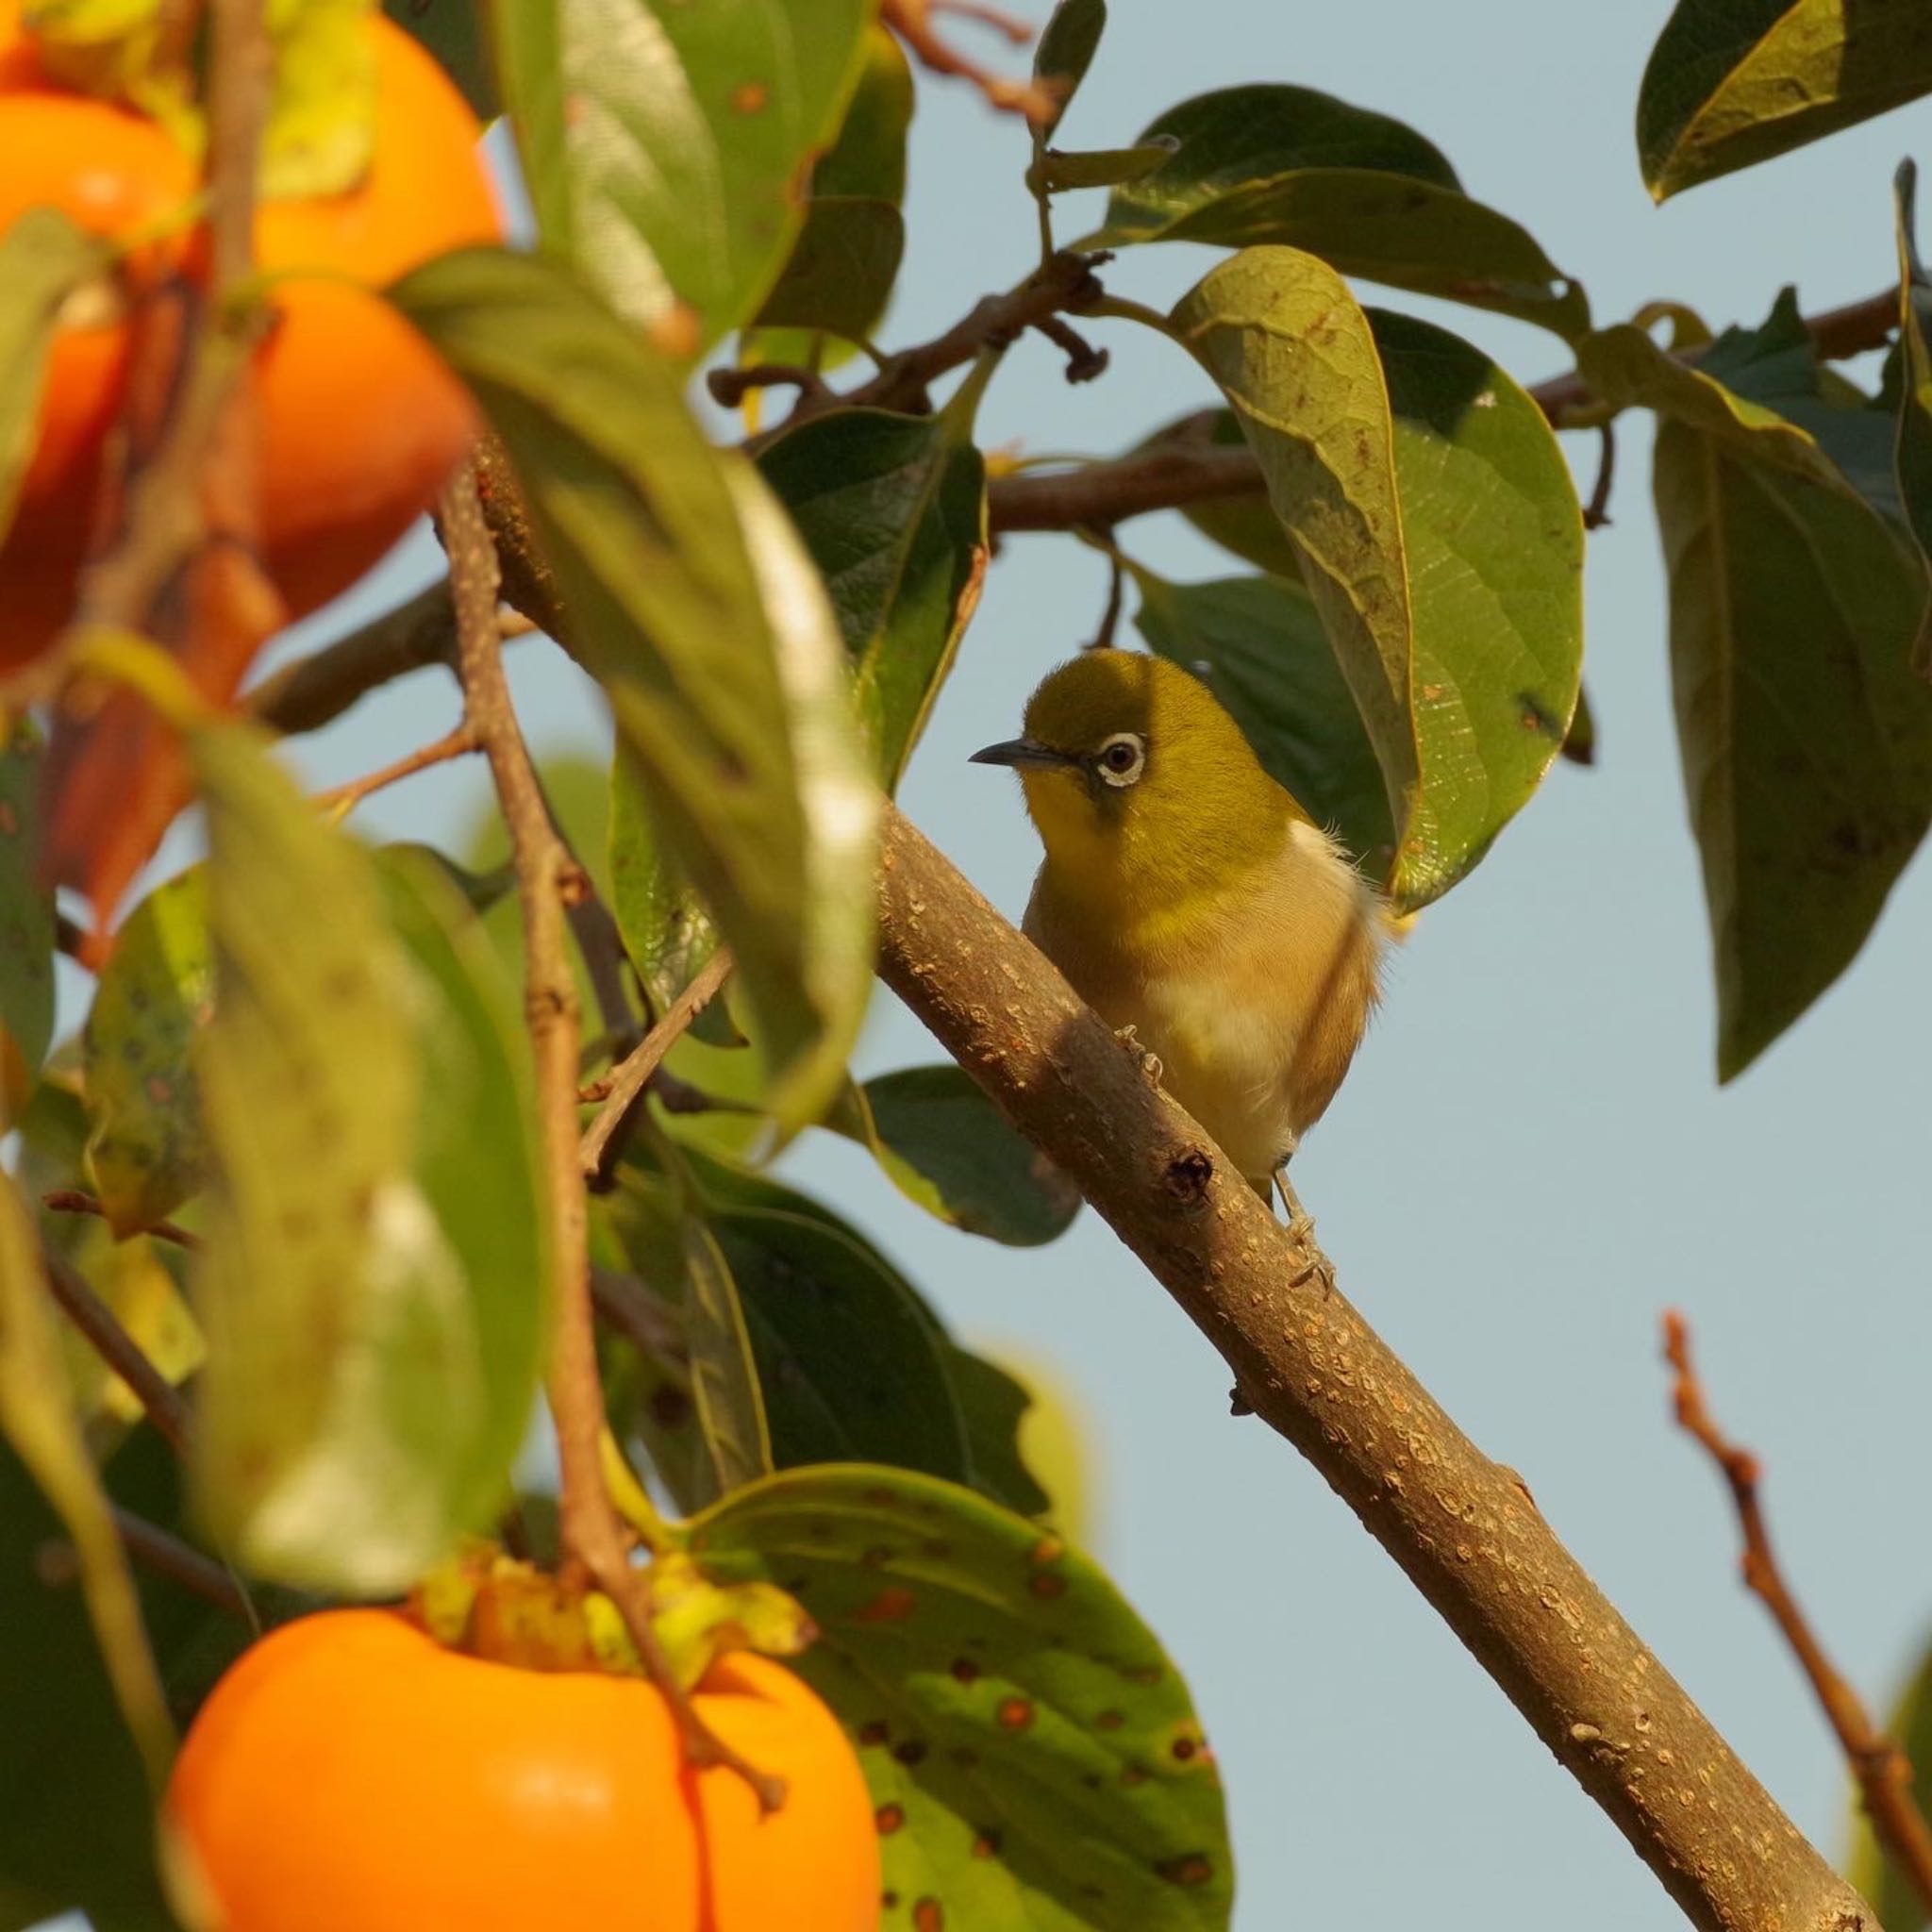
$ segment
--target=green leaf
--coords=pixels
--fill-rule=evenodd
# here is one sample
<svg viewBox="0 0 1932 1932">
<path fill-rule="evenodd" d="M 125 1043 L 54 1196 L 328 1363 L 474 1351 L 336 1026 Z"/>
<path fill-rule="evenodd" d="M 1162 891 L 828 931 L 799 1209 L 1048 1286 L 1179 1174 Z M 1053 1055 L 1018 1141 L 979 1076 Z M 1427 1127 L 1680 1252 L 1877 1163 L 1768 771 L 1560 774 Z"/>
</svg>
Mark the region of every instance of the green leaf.
<svg viewBox="0 0 1932 1932">
<path fill-rule="evenodd" d="M 1643 179 L 1657 201 L 1698 183 L 1755 164 L 1932 92 L 1932 19 L 1920 0 L 1680 0 L 1652 51 L 1638 95 L 1637 140 Z"/>
<path fill-rule="evenodd" d="M 503 966 L 475 915 L 433 860 L 393 849 L 379 857 L 385 910 L 407 957 L 414 1055 L 420 1071 L 419 1106 L 411 1146 L 411 1174 L 460 1269 L 465 1307 L 433 1310 L 463 1413 L 439 1419 L 441 1440 L 424 1449 L 445 1491 L 447 1519 L 461 1530 L 493 1524 L 537 1400 L 548 1330 L 545 1286 L 550 1278 L 549 1206 L 520 987 Z"/>
<path fill-rule="evenodd" d="M 812 168 L 812 197 L 845 197 L 899 207 L 905 195 L 908 133 L 916 100 L 910 68 L 898 37 L 875 22 L 865 31 L 866 59 L 834 146 Z M 759 327 L 742 335 L 738 360 L 741 366 L 767 362 L 808 365 L 829 372 L 855 354 L 849 341 L 825 336 L 817 329 L 781 329 Z M 854 323 L 849 312 L 844 319 L 852 335 L 869 339 L 886 309 L 892 276 L 887 274 L 882 288 L 874 284 L 874 306 Z M 816 218 L 816 207 L 808 205 L 807 226 L 766 305 L 768 308 L 793 275 Z M 894 272 L 903 243 L 903 222 L 892 242 Z"/>
<path fill-rule="evenodd" d="M 479 0 L 384 0 L 384 12 L 424 44 L 462 92 L 473 110 L 484 121 L 494 119 L 503 109 L 479 12 Z"/>
<path fill-rule="evenodd" d="M 941 1222 L 1010 1245 L 1030 1246 L 1050 1242 L 1065 1231 L 1081 1205 L 1078 1191 L 1012 1126 L 964 1071 L 951 1061 L 900 1070 L 853 1087 L 825 1124 L 870 1148 L 898 1191 Z"/>
<path fill-rule="evenodd" d="M 58 1519 L 76 1569 L 80 1597 L 115 1705 L 132 1737 L 148 1792 L 158 1796 L 174 1749 L 174 1730 L 123 1547 L 74 1409 L 31 1217 L 10 1179 L 0 1174 L 0 1434 Z M 10 1677 L 22 1665 L 9 1651 L 6 1674 Z"/>
<path fill-rule="evenodd" d="M 1088 151 L 1043 150 L 1028 175 L 1028 186 L 1036 192 L 1051 193 L 1103 187 L 1141 180 L 1162 169 L 1179 149 L 1178 140 L 1171 136 L 1158 138 L 1129 148 Z"/>
<path fill-rule="evenodd" d="M 885 199 L 840 196 L 814 196 L 808 204 L 806 220 L 783 272 L 758 311 L 755 327 L 825 331 L 853 341 L 866 337 L 883 311 L 898 271 L 905 242 L 905 225 L 898 207 Z"/>
<path fill-rule="evenodd" d="M 1721 439 L 1755 463 L 1773 464 L 1829 488 L 1851 491 L 1843 474 L 1808 428 L 1800 426 L 1785 410 L 1805 394 L 1818 400 L 1817 362 L 1790 290 L 1785 291 L 1764 325 L 1756 330 L 1729 329 L 1691 366 L 1663 350 L 1638 325 L 1624 324 L 1594 333 L 1576 345 L 1578 369 L 1601 399 L 1619 408 L 1646 407 L 1700 433 Z M 1784 408 L 1768 407 L 1765 397 L 1775 397 Z"/>
<path fill-rule="evenodd" d="M 874 769 L 887 791 L 895 789 L 974 608 L 987 555 L 984 462 L 971 440 L 971 403 L 957 402 L 937 417 L 903 417 L 874 409 L 845 409 L 810 420 L 777 439 L 759 458 L 763 478 L 789 511 L 824 580 L 856 677 L 858 710 L 871 742 Z"/>
<path fill-rule="evenodd" d="M 608 830 L 611 911 L 654 1019 L 663 1014 L 717 950 L 719 937 L 707 910 L 664 850 L 654 824 L 647 789 L 635 754 L 620 743 L 611 765 Z M 689 1029 L 695 1037 L 718 1045 L 744 1044 L 730 1022 L 725 1002 L 720 997 L 702 1009 Z"/>
<path fill-rule="evenodd" d="M 711 448 L 687 409 L 676 372 L 551 262 L 484 248 L 448 255 L 410 275 L 393 291 L 401 307 L 474 389 L 517 465 L 532 516 L 566 601 L 568 641 L 608 694 L 621 736 L 638 755 L 654 818 L 671 856 L 702 896 L 738 961 L 738 980 L 771 1076 L 767 1106 L 785 1130 L 812 1118 L 835 1091 L 871 990 L 876 799 L 851 713 L 843 652 L 817 575 L 782 511 L 747 463 Z"/>
<path fill-rule="evenodd" d="M 1249 249 L 1208 273 L 1173 311 L 1175 331 L 1222 389 L 1261 467 L 1271 505 L 1290 540 L 1376 754 L 1398 835 L 1406 829 L 1422 774 L 1411 693 L 1413 629 L 1390 402 L 1369 320 L 1331 267 L 1295 249 Z M 1425 878 L 1440 860 L 1425 850 L 1409 857 L 1397 877 Z"/>
<path fill-rule="evenodd" d="M 610 1205 L 612 1229 L 642 1280 L 681 1312 L 690 1399 L 709 1468 L 702 1484 L 678 1480 L 676 1468 L 662 1471 L 681 1503 L 693 1489 L 709 1500 L 771 1474 L 774 1465 L 772 1440 L 747 1320 L 732 1271 L 710 1227 L 681 1205 L 675 1189 L 631 1167 Z"/>
<path fill-rule="evenodd" d="M 1881 1847 L 1861 1802 L 1851 1806 L 1851 1844 L 1844 1867 L 1847 1878 L 1875 1909 L 1888 1932 L 1921 1932 L 1932 1920 L 1932 1915 L 1915 1883 Z M 1886 1735 L 1900 1743 L 1913 1769 L 1911 1796 L 1922 1814 L 1932 1813 L 1932 1652 L 1920 1661 L 1885 1724 Z"/>
<path fill-rule="evenodd" d="M 192 1044 L 211 1011 L 215 972 L 208 918 L 206 869 L 198 866 L 157 887 L 126 918 L 99 981 L 84 1031 L 85 1092 L 92 1126 L 86 1154 L 93 1187 L 116 1232 L 125 1235 L 166 1218 L 200 1187 L 207 1157 Z"/>
<path fill-rule="evenodd" d="M 949 1341 L 945 1352 L 946 1368 L 961 1415 L 977 1491 L 1026 1516 L 1042 1516 L 1056 1511 L 1058 1499 L 1050 1495 L 1022 1457 L 1020 1441 L 1023 1425 L 1036 1400 L 1028 1388 L 1000 1365 Z"/>
<path fill-rule="evenodd" d="M 1746 456 L 1732 438 L 1666 417 L 1658 425 L 1653 482 L 1670 576 L 1671 653 L 1680 746 L 1711 923 L 1718 999 L 1718 1073 L 1726 1081 L 1743 1070 L 1833 982 L 1856 955 L 1932 816 L 1932 692 L 1907 663 L 1923 604 L 1923 577 L 1876 514 L 1854 495 Z"/>
<path fill-rule="evenodd" d="M 1432 873 L 1406 866 L 1395 877 L 1396 897 L 1407 907 L 1438 895 L 1467 872 L 1539 787 L 1564 741 L 1580 690 L 1584 533 L 1571 472 L 1541 408 L 1501 368 L 1461 339 L 1413 318 L 1374 309 L 1367 311 L 1387 379 L 1414 628 L 1411 691 L 1424 782 L 1406 841 L 1438 855 Z"/>
<path fill-rule="evenodd" d="M 901 204 L 906 191 L 908 136 L 917 99 L 910 66 L 898 37 L 875 21 L 865 28 L 863 66 L 833 146 L 817 160 L 812 173 L 813 195 L 871 197 Z"/>
<path fill-rule="evenodd" d="M 669 0 L 491 0 L 497 67 L 541 236 L 550 250 L 575 263 L 627 322 L 646 326 L 659 348 L 689 361 L 755 314 L 787 258 L 804 215 L 797 184 L 815 153 L 830 146 L 866 59 L 872 0 L 797 0 L 779 9 L 757 0 L 718 0 L 698 8 Z"/>
<path fill-rule="evenodd" d="M 1915 235 L 1916 166 L 1908 160 L 1901 164 L 1896 182 L 1897 225 L 1901 273 L 1901 318 L 1898 343 L 1900 382 L 1892 451 L 1899 507 L 1921 558 L 1927 585 L 1932 587 L 1932 281 L 1918 255 Z M 1922 676 L 1932 675 L 1932 602 L 1927 603 L 1914 648 L 1915 666 Z"/>
<path fill-rule="evenodd" d="M 541 1330 L 541 1217 L 522 1062 L 512 1048 L 516 1008 L 461 906 L 426 867 L 391 864 L 386 890 L 372 856 L 323 823 L 246 728 L 203 723 L 188 741 L 209 827 L 208 899 L 218 979 L 215 1015 L 196 1045 L 213 1174 L 196 1306 L 208 1338 L 192 1462 L 202 1520 L 257 1574 L 333 1591 L 382 1594 L 407 1586 L 495 1507 L 528 1418 Z"/>
<path fill-rule="evenodd" d="M 104 245 L 52 208 L 29 208 L 0 238 L 0 538 L 11 524 L 32 448 L 47 357 L 60 307 L 69 294 L 106 262 Z"/>
<path fill-rule="evenodd" d="M 23 715 L 9 726 L 0 717 L 0 1134 L 11 1130 L 47 1050 L 54 1024 L 55 995 L 53 962 L 55 936 L 53 895 L 34 878 L 35 801 L 43 741 L 35 725 Z"/>
<path fill-rule="evenodd" d="M 1591 325 L 1586 297 L 1516 222 L 1463 193 L 1453 168 L 1434 145 L 1402 123 L 1306 88 L 1258 83 L 1197 96 L 1158 116 L 1137 139 L 1141 146 L 1170 138 L 1180 144 L 1173 159 L 1154 174 L 1116 187 L 1102 228 L 1077 244 L 1082 250 L 1165 241 L 1193 241 L 1241 248 L 1280 243 L 1321 257 L 1343 273 L 1515 316 L 1574 341 Z"/>
<path fill-rule="evenodd" d="M 1581 522 L 1567 467 L 1540 409 L 1502 371 L 1459 339 L 1410 319 L 1359 310 L 1332 269 L 1297 250 L 1251 248 L 1207 275 L 1174 310 L 1175 330 L 1220 384 L 1260 463 L 1272 503 L 1302 562 L 1302 574 L 1377 755 L 1399 840 L 1391 894 L 1404 910 L 1437 898 L 1465 874 L 1535 789 L 1562 741 L 1576 697 L 1581 652 Z"/>
<path fill-rule="evenodd" d="M 1094 1564 L 1034 1524 L 952 1486 L 885 1469 L 841 1468 L 783 1474 L 738 1494 L 691 1525 L 691 1550 L 721 1579 L 773 1579 L 800 1597 L 822 1636 L 795 1665 L 839 1715 L 858 1747 L 878 1811 L 886 1887 L 913 1916 L 961 1927 L 1024 1926 L 1045 1932 L 1218 1932 L 1229 1924 L 1233 1874 L 1219 1780 L 1181 1678 L 1154 1638 Z"/>
<path fill-rule="evenodd" d="M 1036 143 L 1043 143 L 1059 125 L 1090 67 L 1107 23 L 1106 0 L 1058 0 L 1037 43 L 1033 71 L 1036 81 L 1047 87 L 1058 101 L 1058 111 L 1035 132 Z"/>
<path fill-rule="evenodd" d="M 1370 877 L 1385 884 L 1394 859 L 1395 837 L 1380 767 L 1311 597 L 1301 586 L 1265 575 L 1177 585 L 1135 565 L 1132 572 L 1141 598 L 1135 623 L 1152 650 L 1199 674 L 1239 724 L 1265 767 L 1317 824 L 1333 832 Z"/>
</svg>

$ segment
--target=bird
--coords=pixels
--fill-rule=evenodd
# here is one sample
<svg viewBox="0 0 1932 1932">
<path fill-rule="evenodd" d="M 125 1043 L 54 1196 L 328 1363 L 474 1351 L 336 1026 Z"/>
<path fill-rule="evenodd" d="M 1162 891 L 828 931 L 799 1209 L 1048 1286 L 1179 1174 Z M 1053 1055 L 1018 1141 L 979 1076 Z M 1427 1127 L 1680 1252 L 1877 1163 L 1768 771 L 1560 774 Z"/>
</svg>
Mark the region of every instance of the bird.
<svg viewBox="0 0 1932 1932">
<path fill-rule="evenodd" d="M 1389 903 L 1302 805 L 1265 770 L 1241 728 L 1201 678 L 1167 658 L 1113 648 L 1089 648 L 1047 675 L 1025 706 L 1022 737 L 982 747 L 970 761 L 1015 769 L 1044 851 L 1022 929 L 1118 1034 L 1158 1062 L 1149 1068 L 1270 1206 L 1278 1191 L 1291 1231 L 1312 1245 L 1312 1225 L 1288 1180 L 1288 1161 L 1338 1091 L 1379 999 L 1385 953 L 1396 929 Z"/>
</svg>

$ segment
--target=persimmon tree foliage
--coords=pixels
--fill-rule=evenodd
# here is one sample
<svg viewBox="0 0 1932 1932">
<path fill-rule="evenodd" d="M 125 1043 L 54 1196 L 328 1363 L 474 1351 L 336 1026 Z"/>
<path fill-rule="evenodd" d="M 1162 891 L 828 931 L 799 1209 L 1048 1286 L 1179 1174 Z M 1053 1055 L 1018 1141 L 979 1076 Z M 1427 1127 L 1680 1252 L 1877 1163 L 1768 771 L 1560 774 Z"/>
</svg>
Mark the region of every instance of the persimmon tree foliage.
<svg viewBox="0 0 1932 1932">
<path fill-rule="evenodd" d="M 1627 1772 L 1612 1708 L 1576 1702 L 1575 1658 L 1516 1621 L 1528 1574 L 1571 1603 L 1610 1667 L 1636 1641 L 1536 1516 L 1221 1171 L 1215 1152 L 891 805 L 1008 532 L 1055 532 L 1105 552 L 1141 641 L 1207 679 L 1274 774 L 1406 912 L 1466 878 L 1560 757 L 1593 757 L 1583 675 L 1583 508 L 1559 437 L 1608 470 L 1620 414 L 1652 411 L 1678 730 L 1714 939 L 1720 1078 L 1763 1054 L 1855 957 L 1932 817 L 1932 291 L 1914 252 L 1910 164 L 1873 300 L 1807 319 L 1788 291 L 1721 333 L 1674 304 L 1621 321 L 1415 128 L 1275 75 L 1182 101 L 1135 131 L 1084 81 L 1106 30 L 1105 0 L 1059 0 L 1023 75 L 978 67 L 924 1 L 399 0 L 385 20 L 359 0 L 0 0 L 0 1923 L 83 1907 L 104 1932 L 206 1923 L 209 1880 L 246 1932 L 305 1887 L 300 1820 L 328 1859 L 329 1910 L 369 1925 L 425 1922 L 396 1819 L 433 1802 L 438 1844 L 516 1843 L 518 1818 L 469 1807 L 480 1711 L 538 1757 L 564 1693 L 473 1670 L 608 1679 L 638 1832 L 601 1841 L 562 1890 L 479 1895 L 519 1924 L 542 1897 L 579 1920 L 656 1883 L 653 1924 L 748 1932 L 825 1884 L 876 1890 L 853 1925 L 1213 1932 L 1235 1896 L 1219 1780 L 1174 1659 L 1087 1556 L 1018 1444 L 1026 1390 L 966 1348 L 858 1227 L 768 1170 L 798 1134 L 844 1134 L 961 1241 L 1048 1243 L 1091 1197 L 1228 1357 L 1244 1400 L 1319 1464 L 1700 1924 L 1873 1923 L 1660 1671 L 1647 1695 L 1713 1796 L 1680 1819 Z M 1638 163 L 1659 200 L 1932 91 L 1922 0 L 1678 0 L 1636 103 Z M 908 132 L 924 90 L 966 84 L 1005 115 L 1039 224 L 1030 269 L 927 342 L 892 338 Z M 1008 356 L 1049 353 L 1103 386 L 1112 329 L 1155 332 L 1197 392 L 1190 413 L 1048 464 L 981 449 L 974 423 Z M 524 744 L 500 658 L 522 630 L 605 698 L 616 736 L 597 849 L 573 849 Z M 392 770 L 309 799 L 274 753 L 393 675 L 440 661 L 458 675 L 461 724 Z M 358 839 L 352 810 L 375 785 L 466 753 L 487 758 L 511 859 Z M 259 647 L 434 508 L 449 580 L 252 686 Z M 277 1791 L 278 1745 L 360 1724 L 403 1729 L 427 1763 Z M 1932 1905 L 1897 1759 L 1860 1880 L 1897 1932 Z M 1486 1515 L 1484 1560 L 1453 1573 L 1428 1486 L 1387 1474 L 1375 1431 L 1394 1415 Z M 1561 374 L 1532 386 L 1400 300 L 1407 292 L 1537 324 Z M 858 1082 L 846 1063 L 880 974 L 954 1056 Z M 1109 291 L 1110 259 L 1178 239 L 1223 252 L 1165 310 Z M 1212 582 L 1171 582 L 1136 556 L 1134 519 L 1178 509 L 1230 558 Z M 532 233 L 499 241 L 474 138 L 502 115 Z M 177 1736 L 252 1642 L 211 1709 L 256 1696 L 246 1745 L 193 1743 L 165 1804 Z M 519 1449 L 547 1395 L 561 1491 L 518 1493 Z M 198 812 L 206 857 L 164 877 L 142 869 L 179 809 Z M 56 952 L 86 966 L 85 1008 L 57 1041 Z M 829 1796 L 855 1758 L 867 1790 L 856 1825 Z M 1886 348 L 1874 390 L 1835 365 Z M 743 417 L 722 440 L 693 386 Z M 1932 1695 L 1907 1707 L 1932 1761 Z"/>
</svg>

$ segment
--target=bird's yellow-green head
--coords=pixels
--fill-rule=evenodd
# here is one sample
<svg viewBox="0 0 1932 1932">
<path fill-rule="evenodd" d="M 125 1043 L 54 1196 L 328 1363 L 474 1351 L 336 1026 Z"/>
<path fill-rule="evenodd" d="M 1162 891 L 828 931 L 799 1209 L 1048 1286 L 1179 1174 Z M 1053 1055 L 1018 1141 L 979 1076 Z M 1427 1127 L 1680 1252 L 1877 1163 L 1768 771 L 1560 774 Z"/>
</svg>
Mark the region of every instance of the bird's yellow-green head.
<svg viewBox="0 0 1932 1932">
<path fill-rule="evenodd" d="M 973 761 L 1015 767 L 1051 868 L 1080 894 L 1101 899 L 1124 890 L 1157 894 L 1170 904 L 1201 891 L 1219 890 L 1249 866 L 1271 858 L 1299 807 L 1264 771 L 1239 727 L 1200 679 L 1168 659 L 1139 653 L 1092 648 L 1049 674 L 1027 703 L 1022 738 L 984 748 Z"/>
</svg>

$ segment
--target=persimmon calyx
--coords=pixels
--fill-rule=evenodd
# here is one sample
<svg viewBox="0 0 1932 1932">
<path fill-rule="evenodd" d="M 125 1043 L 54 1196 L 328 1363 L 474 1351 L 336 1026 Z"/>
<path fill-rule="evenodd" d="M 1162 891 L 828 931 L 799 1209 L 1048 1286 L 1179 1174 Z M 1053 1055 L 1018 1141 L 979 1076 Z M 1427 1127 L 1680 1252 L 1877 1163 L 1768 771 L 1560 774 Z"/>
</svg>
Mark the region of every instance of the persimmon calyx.
<svg viewBox="0 0 1932 1932">
<path fill-rule="evenodd" d="M 493 1544 L 479 1541 L 425 1578 L 412 1592 L 405 1614 L 445 1648 L 529 1670 L 647 1675 L 618 1607 L 607 1595 L 508 1556 Z M 642 1571 L 652 1624 L 678 1687 L 690 1692 L 723 1656 L 745 1650 L 781 1658 L 802 1653 L 818 1634 L 810 1619 L 792 1597 L 770 1583 L 716 1583 L 686 1554 L 658 1556 Z"/>
</svg>

